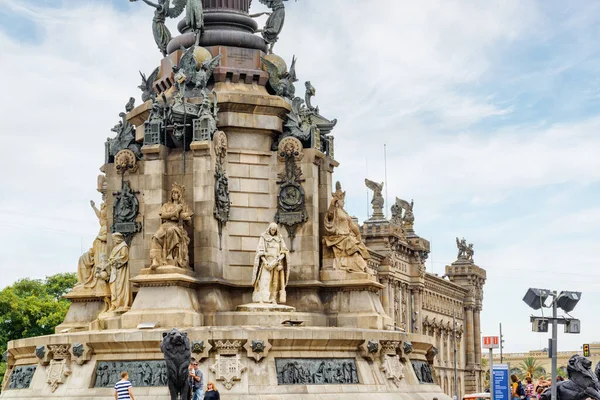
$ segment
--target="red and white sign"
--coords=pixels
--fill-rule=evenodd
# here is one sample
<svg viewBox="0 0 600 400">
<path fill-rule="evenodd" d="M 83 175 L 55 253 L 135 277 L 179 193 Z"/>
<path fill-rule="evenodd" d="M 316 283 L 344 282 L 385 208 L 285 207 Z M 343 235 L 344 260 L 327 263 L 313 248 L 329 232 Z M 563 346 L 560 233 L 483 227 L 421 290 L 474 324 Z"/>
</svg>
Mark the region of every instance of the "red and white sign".
<svg viewBox="0 0 600 400">
<path fill-rule="evenodd" d="M 499 348 L 499 337 L 497 336 L 484 336 L 483 339 L 483 348 L 486 349 L 494 349 Z"/>
</svg>

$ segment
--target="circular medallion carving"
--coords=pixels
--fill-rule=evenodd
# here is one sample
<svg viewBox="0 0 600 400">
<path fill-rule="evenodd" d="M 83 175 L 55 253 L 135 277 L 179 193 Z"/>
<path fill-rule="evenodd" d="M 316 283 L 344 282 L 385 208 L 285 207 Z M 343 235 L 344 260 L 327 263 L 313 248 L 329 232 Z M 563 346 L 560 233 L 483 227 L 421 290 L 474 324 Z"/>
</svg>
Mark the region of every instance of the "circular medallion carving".
<svg viewBox="0 0 600 400">
<path fill-rule="evenodd" d="M 118 152 L 115 157 L 115 163 L 118 173 L 124 173 L 125 171 L 134 172 L 137 170 L 137 158 L 134 152 L 128 149 L 123 149 Z"/>
<path fill-rule="evenodd" d="M 222 131 L 218 131 L 214 133 L 213 141 L 214 145 L 215 153 L 218 157 L 224 158 L 226 156 L 228 148 L 228 142 L 226 134 Z"/>
<path fill-rule="evenodd" d="M 285 157 L 293 154 L 295 161 L 300 161 L 303 157 L 303 146 L 299 139 L 289 136 L 284 138 L 279 142 L 278 149 L 278 157 L 280 161 L 283 161 L 287 158 Z"/>
</svg>

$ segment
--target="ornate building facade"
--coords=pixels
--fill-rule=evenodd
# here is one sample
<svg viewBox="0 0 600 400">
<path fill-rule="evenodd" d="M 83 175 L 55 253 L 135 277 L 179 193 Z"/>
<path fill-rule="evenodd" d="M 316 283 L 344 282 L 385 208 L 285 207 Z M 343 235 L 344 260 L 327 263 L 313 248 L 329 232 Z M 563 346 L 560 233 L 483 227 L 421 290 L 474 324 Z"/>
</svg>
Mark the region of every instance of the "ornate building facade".
<svg viewBox="0 0 600 400">
<path fill-rule="evenodd" d="M 481 347 L 480 314 L 482 309 L 483 289 L 487 272 L 473 263 L 472 246 L 456 239 L 459 253 L 456 261 L 446 267 L 446 274 L 442 277 L 426 272 L 425 263 L 430 251 L 430 242 L 416 235 L 414 228 L 413 204 L 397 199 L 392 208 L 392 218 L 388 220 L 375 210 L 372 217 L 362 225 L 362 234 L 369 249 L 383 258 L 378 267 L 379 282 L 384 285 L 381 296 L 383 307 L 393 321 L 392 329 L 433 337 L 436 348 L 427 355 L 435 368 L 435 380 L 446 393 L 451 396 L 458 392 L 459 399 L 463 394 L 483 391 L 483 372 L 481 368 Z M 458 391 L 454 384 L 454 363 L 456 357 Z"/>
</svg>

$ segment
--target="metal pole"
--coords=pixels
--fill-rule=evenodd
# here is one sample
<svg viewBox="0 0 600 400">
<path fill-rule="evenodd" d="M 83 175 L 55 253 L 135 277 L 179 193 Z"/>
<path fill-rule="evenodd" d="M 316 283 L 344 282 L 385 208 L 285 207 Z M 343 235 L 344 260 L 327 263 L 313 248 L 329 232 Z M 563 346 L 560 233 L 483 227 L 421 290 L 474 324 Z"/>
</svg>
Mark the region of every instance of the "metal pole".
<svg viewBox="0 0 600 400">
<path fill-rule="evenodd" d="M 552 325 L 552 354 L 551 367 L 552 371 L 551 394 L 551 400 L 557 400 L 557 386 L 556 382 L 557 372 L 557 292 L 553 290 L 552 294 L 553 298 L 552 307 L 553 316 Z"/>
<path fill-rule="evenodd" d="M 490 400 L 494 400 L 493 375 L 493 348 L 489 348 L 489 364 L 490 384 Z"/>
<path fill-rule="evenodd" d="M 503 342 L 502 327 L 502 323 L 499 323 L 499 327 L 500 335 L 499 339 L 500 341 L 500 362 L 502 365 L 503 361 Z"/>
<path fill-rule="evenodd" d="M 386 144 L 384 144 L 384 158 L 385 186 L 385 214 L 386 220 L 388 217 L 388 190 L 387 169 L 387 157 Z"/>
<path fill-rule="evenodd" d="M 456 332 L 456 326 L 455 311 L 453 314 L 453 341 L 454 363 L 453 365 L 454 369 L 454 381 L 455 395 L 455 399 L 458 400 L 459 398 L 458 394 L 459 395 L 457 367 L 457 353 Z"/>
</svg>

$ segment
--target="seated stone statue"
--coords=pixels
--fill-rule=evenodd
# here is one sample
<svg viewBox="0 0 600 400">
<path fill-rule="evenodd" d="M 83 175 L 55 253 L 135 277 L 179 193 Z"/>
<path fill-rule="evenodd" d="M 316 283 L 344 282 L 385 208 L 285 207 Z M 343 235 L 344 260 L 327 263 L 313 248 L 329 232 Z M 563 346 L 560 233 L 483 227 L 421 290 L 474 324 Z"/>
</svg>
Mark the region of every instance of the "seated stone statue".
<svg viewBox="0 0 600 400">
<path fill-rule="evenodd" d="M 90 200 L 90 203 L 95 212 L 100 224 L 100 230 L 93 243 L 91 248 L 79 258 L 77 273 L 78 282 L 74 288 L 74 292 L 86 290 L 88 291 L 96 289 L 97 284 L 97 278 L 95 272 L 96 267 L 100 266 L 102 258 L 106 258 L 107 248 L 107 217 L 106 206 L 104 202 L 101 205 L 100 209 L 97 209 L 94 202 Z"/>
<path fill-rule="evenodd" d="M 354 222 L 344 209 L 345 192 L 341 191 L 341 186 L 339 182 L 336 183 L 336 190 L 326 214 L 324 222 L 325 234 L 323 238 L 323 244 L 333 251 L 334 259 L 333 268 L 351 272 L 367 272 L 367 261 L 370 257 L 367 249 L 362 241 L 359 228 Z"/>
<path fill-rule="evenodd" d="M 252 301 L 256 303 L 272 303 L 274 304 L 286 302 L 286 288 L 289 278 L 289 252 L 282 236 L 279 232 L 279 226 L 275 223 L 271 223 L 268 228 L 260 237 L 255 258 L 252 278 L 254 289 Z"/>
<path fill-rule="evenodd" d="M 160 266 L 169 265 L 184 268 L 189 268 L 189 253 L 188 248 L 190 240 L 185 227 L 185 223 L 189 223 L 193 214 L 192 210 L 183 200 L 183 195 L 186 187 L 175 183 L 171 191 L 170 200 L 161 207 L 160 214 L 162 223 L 159 229 L 152 237 L 152 241 L 150 253 L 151 263 L 151 268 L 154 269 Z"/>
</svg>

